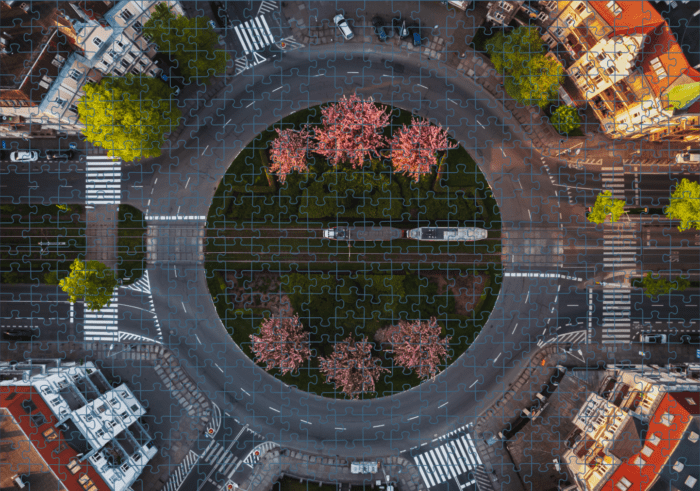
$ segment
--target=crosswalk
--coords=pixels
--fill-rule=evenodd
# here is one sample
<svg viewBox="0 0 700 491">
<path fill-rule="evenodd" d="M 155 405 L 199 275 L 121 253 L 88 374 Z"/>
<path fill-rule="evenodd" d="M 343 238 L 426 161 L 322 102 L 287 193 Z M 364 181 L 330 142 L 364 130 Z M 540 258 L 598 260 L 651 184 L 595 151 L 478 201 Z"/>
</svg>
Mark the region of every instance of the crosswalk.
<svg viewBox="0 0 700 491">
<path fill-rule="evenodd" d="M 616 274 L 622 272 L 630 272 L 630 274 L 636 274 L 637 264 L 636 256 L 639 248 L 639 241 L 634 230 L 624 227 L 620 228 L 610 229 L 606 228 L 604 234 L 604 271 Z"/>
<path fill-rule="evenodd" d="M 190 450 L 183 461 L 176 468 L 170 475 L 168 480 L 163 488 L 163 491 L 177 491 L 180 487 L 191 470 L 198 461 L 199 457 L 194 451 Z"/>
<path fill-rule="evenodd" d="M 280 3 L 276 1 L 266 0 L 262 1 L 257 14 L 259 16 L 275 11 L 279 11 L 280 7 Z"/>
<path fill-rule="evenodd" d="M 121 160 L 104 155 L 88 155 L 86 158 L 86 191 L 85 196 L 87 205 L 121 204 Z"/>
<path fill-rule="evenodd" d="M 84 341 L 97 341 L 118 342 L 118 290 L 115 289 L 110 305 L 102 308 L 100 311 L 91 311 L 86 308 L 84 312 Z"/>
<path fill-rule="evenodd" d="M 133 284 L 125 287 L 124 288 L 142 293 L 148 296 L 149 307 L 149 311 L 153 316 L 154 325 L 156 329 L 156 342 L 162 343 L 163 339 L 162 330 L 155 310 L 148 271 L 146 270 L 141 278 Z M 141 336 L 131 335 L 137 338 L 141 338 Z M 125 334 L 124 336 L 130 336 Z M 124 340 L 121 337 L 120 340 Z"/>
<path fill-rule="evenodd" d="M 254 52 L 250 55 L 248 55 L 238 58 L 234 61 L 235 69 L 235 75 L 237 75 L 268 60 L 263 56 L 256 52 Z"/>
<path fill-rule="evenodd" d="M 240 25 L 234 27 L 234 29 L 239 41 L 243 48 L 246 55 L 256 51 L 259 51 L 274 43 L 274 38 L 270 29 L 264 16 L 258 16 Z"/>
<path fill-rule="evenodd" d="M 603 189 L 612 192 L 612 197 L 616 199 L 624 199 L 625 175 L 625 171 L 620 169 L 616 170 L 614 167 L 603 167 L 601 172 L 602 184 Z"/>
<path fill-rule="evenodd" d="M 213 441 L 201 456 L 201 460 L 213 466 L 214 470 L 226 477 L 224 478 L 230 480 L 240 463 L 237 457 L 233 455 L 230 451 L 226 451 L 226 448 L 215 441 Z"/>
<path fill-rule="evenodd" d="M 629 343 L 631 338 L 630 307 L 630 287 L 605 287 L 603 291 L 602 344 Z"/>
<path fill-rule="evenodd" d="M 464 433 L 460 438 L 447 440 L 445 444 L 414 457 L 418 469 L 428 488 L 436 486 L 451 479 L 456 479 L 461 475 L 464 482 L 459 484 L 462 489 L 475 484 L 474 470 L 483 464 L 477 452 L 474 441 L 469 433 Z"/>
</svg>

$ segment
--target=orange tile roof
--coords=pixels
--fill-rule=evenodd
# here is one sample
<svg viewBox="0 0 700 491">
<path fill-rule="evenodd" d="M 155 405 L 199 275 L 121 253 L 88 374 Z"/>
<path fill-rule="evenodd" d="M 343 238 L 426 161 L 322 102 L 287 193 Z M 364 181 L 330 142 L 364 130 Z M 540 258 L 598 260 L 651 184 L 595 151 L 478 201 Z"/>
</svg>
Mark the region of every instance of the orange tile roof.
<svg viewBox="0 0 700 491">
<path fill-rule="evenodd" d="M 77 457 L 77 453 L 66 443 L 63 434 L 54 426 L 58 421 L 40 395 L 32 387 L 22 386 L 1 386 L 0 391 L 0 406 L 8 409 L 30 440 L 36 450 L 59 478 L 68 491 L 85 491 L 79 481 L 85 474 L 94 484 L 98 490 L 106 490 L 110 489 L 87 460 L 80 462 L 81 470 L 75 474 L 71 474 L 67 466 L 72 459 Z M 31 415 L 42 413 L 47 422 L 37 428 L 30 419 Z M 38 409 L 31 414 L 27 414 L 21 405 L 24 400 L 31 400 Z M 52 441 L 47 441 L 42 434 L 52 427 L 59 437 Z M 53 453 L 62 444 L 66 447 L 58 454 Z"/>
<path fill-rule="evenodd" d="M 646 1 L 616 1 L 617 5 L 623 10 L 619 15 L 615 15 L 611 10 L 607 8 L 607 1 L 592 1 L 588 4 L 614 29 L 613 34 L 614 35 L 647 34 L 656 27 L 665 23 L 665 19 Z"/>
<path fill-rule="evenodd" d="M 617 491 L 615 485 L 624 477 L 632 483 L 630 490 L 637 491 L 645 491 L 650 488 L 673 452 L 680 442 L 693 417 L 683 405 L 671 393 L 667 393 L 662 400 L 648 426 L 646 445 L 653 450 L 649 457 L 639 454 L 645 461 L 646 465 L 640 467 L 633 464 L 634 458 L 627 462 L 622 463 L 615 471 L 607 483 L 603 486 L 601 491 Z M 661 417 L 667 412 L 675 417 L 669 428 L 660 422 Z M 649 438 L 656 434 L 660 439 L 659 445 L 655 446 L 649 443 Z"/>
</svg>

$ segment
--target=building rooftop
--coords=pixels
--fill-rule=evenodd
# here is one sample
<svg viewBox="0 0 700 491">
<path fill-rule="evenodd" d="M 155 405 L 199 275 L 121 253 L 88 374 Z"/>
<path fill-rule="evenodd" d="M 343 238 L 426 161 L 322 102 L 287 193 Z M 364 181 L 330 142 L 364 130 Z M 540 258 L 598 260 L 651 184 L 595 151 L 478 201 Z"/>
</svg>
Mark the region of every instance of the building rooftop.
<svg viewBox="0 0 700 491">
<path fill-rule="evenodd" d="M 697 2 L 680 2 L 674 7 L 663 1 L 650 2 L 657 12 L 664 17 L 682 49 L 685 56 L 691 66 L 700 70 L 700 16 L 694 14 L 700 7 Z"/>
<path fill-rule="evenodd" d="M 39 489 L 46 491 L 61 490 L 65 489 L 58 478 L 27 437 L 20 426 L 14 419 L 9 410 L 0 407 L 0 433 L 2 437 L 3 444 L 0 448 L 0 489 L 13 489 L 12 477 L 17 474 L 26 476 L 23 480 L 32 489 Z"/>
<path fill-rule="evenodd" d="M 59 476 L 63 487 L 51 487 L 35 486 L 43 491 L 51 491 L 55 489 L 66 489 L 70 491 L 96 491 L 100 489 L 108 489 L 107 485 L 87 460 L 81 461 L 77 451 L 72 448 L 69 440 L 61 429 L 55 426 L 58 421 L 40 395 L 30 386 L 1 386 L 0 391 L 0 406 L 6 410 L 14 419 L 22 431 L 27 445 L 31 445 L 54 474 Z M 26 480 L 31 483 L 42 476 L 41 472 L 36 478 L 34 468 L 30 468 L 30 474 Z M 20 461 L 13 465 L 22 465 Z M 3 439 L 7 438 L 3 431 Z"/>
</svg>

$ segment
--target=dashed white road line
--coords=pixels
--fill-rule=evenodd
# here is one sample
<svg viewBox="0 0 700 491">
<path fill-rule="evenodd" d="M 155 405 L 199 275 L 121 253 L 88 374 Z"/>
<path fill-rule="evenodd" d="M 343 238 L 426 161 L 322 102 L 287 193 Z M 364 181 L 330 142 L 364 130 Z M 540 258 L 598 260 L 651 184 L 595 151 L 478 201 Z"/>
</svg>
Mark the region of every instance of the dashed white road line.
<svg viewBox="0 0 700 491">
<path fill-rule="evenodd" d="M 476 381 L 472 384 L 468 387 L 471 388 L 475 386 L 478 382 L 478 380 Z"/>
<path fill-rule="evenodd" d="M 300 420 L 301 422 L 307 424 L 311 425 L 312 423 L 309 422 L 304 420 Z"/>
<path fill-rule="evenodd" d="M 272 91 L 273 93 L 277 91 L 282 89 L 284 87 L 282 86 L 281 86 L 277 88 Z"/>
<path fill-rule="evenodd" d="M 406 421 L 410 421 L 418 418 L 421 416 L 415 416 L 410 418 Z"/>
<path fill-rule="evenodd" d="M 448 404 L 450 402 L 446 402 L 441 405 L 437 407 L 440 408 L 441 408 Z"/>
<path fill-rule="evenodd" d="M 499 353 L 495 359 L 493 361 L 494 365 L 500 357 L 502 353 Z"/>
<path fill-rule="evenodd" d="M 241 388 L 242 392 L 243 392 L 247 395 L 250 396 L 250 395 L 245 389 Z"/>
<path fill-rule="evenodd" d="M 514 335 L 516 330 L 518 326 L 518 324 L 517 322 L 512 332 L 512 335 Z"/>
<path fill-rule="evenodd" d="M 425 86 L 420 84 L 416 84 L 416 86 L 426 89 L 427 89 L 429 88 Z"/>
<path fill-rule="evenodd" d="M 278 413 L 280 413 L 280 411 L 272 407 L 270 407 L 268 408 Z"/>
<path fill-rule="evenodd" d="M 248 106 L 245 107 L 247 108 L 255 104 L 256 101 L 251 102 Z"/>
<path fill-rule="evenodd" d="M 207 149 L 208 149 L 209 145 L 207 145 L 201 155 L 203 156 Z"/>
<path fill-rule="evenodd" d="M 184 312 L 187 313 L 186 306 L 185 308 L 184 302 L 185 301 L 181 302 L 181 303 L 183 307 Z"/>
<path fill-rule="evenodd" d="M 219 365 L 215 363 L 214 365 L 223 373 L 224 373 L 223 369 L 221 369 L 221 367 Z"/>
</svg>

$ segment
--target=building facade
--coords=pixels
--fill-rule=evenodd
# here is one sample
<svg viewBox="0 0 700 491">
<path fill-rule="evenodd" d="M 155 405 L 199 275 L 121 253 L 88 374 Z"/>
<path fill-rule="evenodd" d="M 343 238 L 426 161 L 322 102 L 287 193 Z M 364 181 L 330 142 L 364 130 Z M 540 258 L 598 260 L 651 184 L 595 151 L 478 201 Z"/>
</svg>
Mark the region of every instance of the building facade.
<svg viewBox="0 0 700 491">
<path fill-rule="evenodd" d="M 643 138 L 653 141 L 693 142 L 700 139 L 700 73 L 688 61 L 664 17 L 647 1 L 549 1 L 541 3 L 550 10 L 549 19 L 543 23 L 543 39 L 557 55 L 565 69 L 565 74 L 574 82 L 579 95 L 571 97 L 578 106 L 591 105 L 605 133 L 612 138 L 638 139 Z"/>
<path fill-rule="evenodd" d="M 149 1 L 123 0 L 116 2 L 106 1 L 56 2 L 0 2 L 0 11 L 4 25 L 13 25 L 0 36 L 0 98 L 0 136 L 32 138 L 39 137 L 54 137 L 58 134 L 78 134 L 82 129 L 77 112 L 78 101 L 84 94 L 81 87 L 88 82 L 98 82 L 103 76 L 122 76 L 128 73 L 152 77 L 162 72 L 155 59 L 157 53 L 155 45 L 142 35 L 142 29 L 158 3 L 167 3 L 175 14 L 185 15 L 178 1 Z"/>
<path fill-rule="evenodd" d="M 153 439 L 139 420 L 147 412 L 125 383 L 114 388 L 93 364 L 65 366 L 56 361 L 55 366 L 30 363 L 13 365 L 5 363 L 0 366 L 0 400 L 2 407 L 7 408 L 17 421 L 28 416 L 39 431 L 31 438 L 34 446 L 40 448 L 47 443 L 56 442 L 63 446 L 52 450 L 47 458 L 66 452 L 66 457 L 60 465 L 66 465 L 66 474 L 75 475 L 73 469 L 77 468 L 98 488 L 103 489 L 97 481 L 102 481 L 113 491 L 128 490 L 157 452 Z"/>
<path fill-rule="evenodd" d="M 687 372 L 680 372 L 646 366 L 634 366 L 621 369 L 609 368 L 598 392 L 589 394 L 585 403 L 573 421 L 577 428 L 566 439 L 567 452 L 564 459 L 575 484 L 574 489 L 590 491 L 638 491 L 672 489 L 685 490 L 698 489 L 697 483 L 700 477 L 700 380 Z"/>
</svg>

